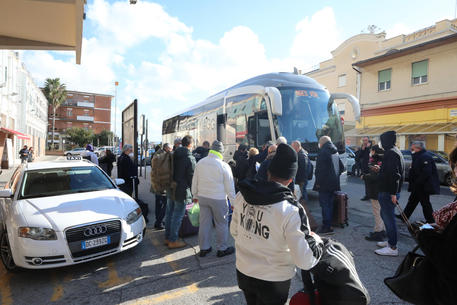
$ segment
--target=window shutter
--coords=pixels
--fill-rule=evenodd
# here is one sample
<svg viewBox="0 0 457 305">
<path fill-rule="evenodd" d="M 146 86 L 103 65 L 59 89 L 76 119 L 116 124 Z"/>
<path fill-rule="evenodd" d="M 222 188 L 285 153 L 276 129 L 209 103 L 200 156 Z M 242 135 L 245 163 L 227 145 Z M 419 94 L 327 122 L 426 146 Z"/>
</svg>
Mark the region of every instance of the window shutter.
<svg viewBox="0 0 457 305">
<path fill-rule="evenodd" d="M 423 60 L 425 61 L 416 62 L 412 64 L 412 78 L 421 77 L 421 76 L 425 76 L 427 75 L 428 65 L 428 60 Z"/>
<path fill-rule="evenodd" d="M 391 80 L 391 75 L 392 69 L 387 69 L 378 72 L 379 83 L 386 82 Z"/>
</svg>

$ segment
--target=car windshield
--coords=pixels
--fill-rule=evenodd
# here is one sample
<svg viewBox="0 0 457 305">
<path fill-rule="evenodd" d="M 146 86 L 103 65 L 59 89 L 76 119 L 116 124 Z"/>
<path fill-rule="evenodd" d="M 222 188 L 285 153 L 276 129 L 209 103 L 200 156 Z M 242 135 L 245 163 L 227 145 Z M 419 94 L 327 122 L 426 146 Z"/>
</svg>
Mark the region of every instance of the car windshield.
<svg viewBox="0 0 457 305">
<path fill-rule="evenodd" d="M 345 146 L 343 130 L 340 116 L 339 116 L 335 103 L 329 104 L 329 93 L 323 90 L 296 88 L 280 88 L 283 103 L 282 116 L 277 116 L 277 124 L 279 128 L 279 133 L 290 141 L 299 140 L 308 152 L 315 153 L 318 151 L 318 141 L 320 137 L 326 135 L 330 137 L 340 153 L 345 153 Z"/>
<path fill-rule="evenodd" d="M 21 190 L 19 195 L 19 199 L 51 196 L 96 191 L 108 189 L 114 189 L 115 187 L 108 177 L 102 173 L 100 169 L 94 166 L 89 167 L 78 167 L 51 169 L 35 170 L 25 172 Z"/>
</svg>

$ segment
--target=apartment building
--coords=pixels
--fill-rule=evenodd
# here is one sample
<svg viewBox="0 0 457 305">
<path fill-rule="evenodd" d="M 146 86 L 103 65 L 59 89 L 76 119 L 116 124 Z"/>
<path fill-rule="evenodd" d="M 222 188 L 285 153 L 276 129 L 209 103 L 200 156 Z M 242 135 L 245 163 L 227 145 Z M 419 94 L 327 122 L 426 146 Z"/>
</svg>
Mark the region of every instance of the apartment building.
<svg viewBox="0 0 457 305">
<path fill-rule="evenodd" d="M 104 130 L 111 130 L 111 102 L 113 96 L 101 94 L 75 91 L 67 91 L 67 100 L 56 110 L 54 147 L 57 149 L 64 150 L 65 133 L 68 128 L 76 127 L 94 130 L 94 134 L 98 134 Z M 51 145 L 52 129 L 52 108 L 49 106 L 49 129 L 48 133 L 49 137 L 48 144 Z"/>
<path fill-rule="evenodd" d="M 33 79 L 20 59 L 19 53 L 7 50 L 0 50 L 0 146 L 1 168 L 9 168 L 17 164 L 19 156 L 18 152 L 23 145 L 34 146 L 35 157 L 39 157 L 44 156 L 46 147 L 47 117 L 48 103 L 40 88 L 35 84 Z"/>
<path fill-rule="evenodd" d="M 344 92 L 356 96 L 361 103 L 362 115 L 360 122 L 355 122 L 350 105 L 339 102 L 338 107 L 345 120 L 345 125 L 347 144 L 359 146 L 361 137 L 368 136 L 376 140 L 383 131 L 396 130 L 399 135 L 399 147 L 407 149 L 411 140 L 418 139 L 425 141 L 429 149 L 449 152 L 454 145 L 457 131 L 457 86 L 455 80 L 457 76 L 457 19 L 438 21 L 431 26 L 409 34 L 386 39 L 384 33 L 358 34 L 348 39 L 332 52 L 332 58 L 319 64 L 319 68 L 305 74 L 326 85 L 331 92 Z"/>
</svg>

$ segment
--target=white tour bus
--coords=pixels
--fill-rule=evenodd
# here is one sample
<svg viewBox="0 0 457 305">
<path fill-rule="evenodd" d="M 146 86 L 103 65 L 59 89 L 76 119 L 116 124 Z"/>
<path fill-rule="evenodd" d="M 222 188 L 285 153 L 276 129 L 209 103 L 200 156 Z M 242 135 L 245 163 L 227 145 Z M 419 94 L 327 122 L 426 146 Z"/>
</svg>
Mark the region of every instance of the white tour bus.
<svg viewBox="0 0 457 305">
<path fill-rule="evenodd" d="M 202 144 L 205 140 L 211 142 L 217 139 L 223 142 L 225 147 L 224 160 L 229 161 L 240 144 L 259 148 L 269 140 L 275 141 L 279 136 L 283 136 L 287 139 L 289 144 L 294 140 L 299 140 L 304 148 L 309 152 L 311 159 L 315 159 L 318 149 L 317 141 L 323 135 L 329 135 L 337 148 L 345 165 L 346 163 L 345 142 L 342 122 L 334 99 L 346 99 L 351 103 L 356 119 L 360 118 L 360 108 L 358 100 L 351 95 L 342 93 L 330 94 L 326 88 L 311 78 L 291 73 L 269 73 L 249 79 L 208 98 L 203 102 L 165 120 L 162 129 L 162 142 L 173 144 L 174 139 L 189 134 L 194 138 L 197 146 Z"/>
</svg>

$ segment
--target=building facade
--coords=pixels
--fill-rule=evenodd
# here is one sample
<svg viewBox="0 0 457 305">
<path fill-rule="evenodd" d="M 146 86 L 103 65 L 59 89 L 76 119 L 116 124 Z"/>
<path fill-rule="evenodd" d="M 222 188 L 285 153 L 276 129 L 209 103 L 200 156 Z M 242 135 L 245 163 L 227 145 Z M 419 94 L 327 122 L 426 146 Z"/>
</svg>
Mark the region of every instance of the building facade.
<svg viewBox="0 0 457 305">
<path fill-rule="evenodd" d="M 34 157 L 41 157 L 45 155 L 47 126 L 47 111 L 48 103 L 40 88 L 34 83 L 33 79 L 21 61 L 17 52 L 5 50 L 0 50 L 0 145 L 1 167 L 6 168 L 14 166 L 18 161 L 18 152 L 24 144 L 34 148 Z"/>
<path fill-rule="evenodd" d="M 450 152 L 455 145 L 457 132 L 457 19 L 440 21 L 433 26 L 418 31 L 409 35 L 402 35 L 392 38 L 388 49 L 383 49 L 384 53 L 374 57 L 354 63 L 354 67 L 361 72 L 361 86 L 362 118 L 355 129 L 347 133 L 358 137 L 367 136 L 377 138 L 383 131 L 394 130 L 398 133 L 398 146 L 402 149 L 409 149 L 410 143 L 414 140 L 420 140 L 425 141 L 427 148 L 431 150 Z"/>
<path fill-rule="evenodd" d="M 103 130 L 111 131 L 111 106 L 112 96 L 108 95 L 84 92 L 72 91 L 67 91 L 67 100 L 56 110 L 54 145 L 55 149 L 63 150 L 65 145 L 65 133 L 67 129 L 77 127 L 87 129 L 91 129 L 95 134 L 99 134 Z M 48 145 L 51 146 L 52 128 L 52 107 L 49 106 L 49 114 Z"/>
<path fill-rule="evenodd" d="M 319 63 L 319 68 L 305 74 L 327 86 L 330 92 L 344 92 L 356 96 L 361 103 L 362 115 L 360 122 L 355 122 L 350 104 L 338 104 L 339 109 L 345 120 L 347 145 L 359 145 L 362 136 L 368 136 L 377 140 L 381 133 L 389 129 L 398 131 L 399 147 L 408 150 L 410 141 L 417 139 L 425 141 L 429 149 L 449 152 L 454 145 L 457 128 L 457 86 L 455 80 L 457 76 L 457 19 L 440 21 L 431 26 L 407 35 L 401 35 L 385 40 L 385 33 L 359 34 L 348 39 L 332 52 L 332 59 Z"/>
</svg>

